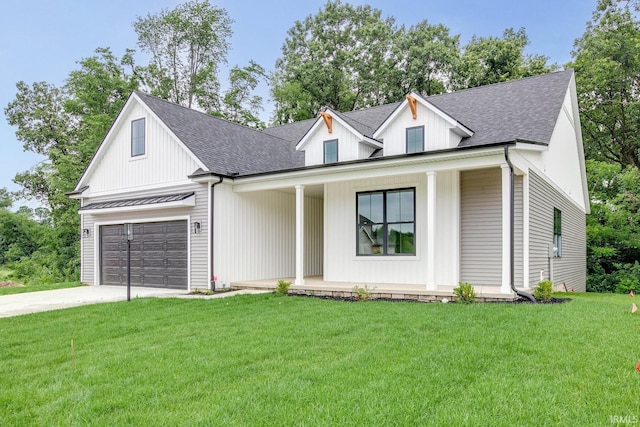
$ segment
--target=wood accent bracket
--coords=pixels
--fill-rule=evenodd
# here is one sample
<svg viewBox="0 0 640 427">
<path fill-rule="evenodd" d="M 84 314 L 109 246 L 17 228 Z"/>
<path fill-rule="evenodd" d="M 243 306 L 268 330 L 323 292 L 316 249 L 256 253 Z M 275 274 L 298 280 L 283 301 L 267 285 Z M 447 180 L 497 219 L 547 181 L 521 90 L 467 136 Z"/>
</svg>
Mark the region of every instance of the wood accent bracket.
<svg viewBox="0 0 640 427">
<path fill-rule="evenodd" d="M 332 117 L 329 113 L 325 112 L 320 112 L 319 114 L 321 115 L 330 134 L 332 133 Z"/>
<path fill-rule="evenodd" d="M 417 119 L 417 108 L 416 99 L 412 96 L 409 93 L 408 95 L 407 93 L 406 98 L 408 101 L 409 106 L 411 110 L 413 119 Z"/>
</svg>

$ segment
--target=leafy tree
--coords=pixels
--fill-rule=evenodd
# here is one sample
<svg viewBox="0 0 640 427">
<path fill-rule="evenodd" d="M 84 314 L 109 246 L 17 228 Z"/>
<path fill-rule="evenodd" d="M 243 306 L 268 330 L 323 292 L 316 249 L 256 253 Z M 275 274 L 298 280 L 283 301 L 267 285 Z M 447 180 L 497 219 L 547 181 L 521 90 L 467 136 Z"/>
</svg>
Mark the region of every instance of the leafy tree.
<svg viewBox="0 0 640 427">
<path fill-rule="evenodd" d="M 225 10 L 211 5 L 208 0 L 200 1 L 195 0 L 179 5 L 173 10 L 164 10 L 156 14 L 148 14 L 146 18 L 138 17 L 134 24 L 134 28 L 138 35 L 138 44 L 142 51 L 152 54 L 149 66 L 140 70 L 144 78 L 144 84 L 152 94 L 188 107 L 198 106 L 209 112 L 215 111 L 219 106 L 219 83 L 217 77 L 219 65 L 225 62 L 231 34 L 231 21 Z"/>
<path fill-rule="evenodd" d="M 12 193 L 8 191 L 6 187 L 2 187 L 4 188 L 0 188 L 0 209 L 10 209 L 13 204 L 13 197 Z"/>
<path fill-rule="evenodd" d="M 492 37 L 485 38 L 473 36 L 465 47 L 458 63 L 452 85 L 454 89 L 461 89 L 508 81 L 530 76 L 547 73 L 555 69 L 556 65 L 547 65 L 547 57 L 540 55 L 529 55 L 524 53 L 525 47 L 529 44 L 529 40 L 523 27 L 516 32 L 511 27 L 504 31 L 502 38 Z"/>
<path fill-rule="evenodd" d="M 633 165 L 640 168 L 640 76 L 640 26 L 630 8 L 631 4 L 604 0 L 599 2 L 598 7 L 583 36 L 575 42 L 573 54 L 574 61 L 567 65 L 575 69 L 585 149 L 587 156 L 591 158 L 616 162 L 622 166 Z"/>
<path fill-rule="evenodd" d="M 215 116 L 220 117 L 235 123 L 260 129 L 265 129 L 265 123 L 258 118 L 259 111 L 263 109 L 262 104 L 262 97 L 252 94 L 262 79 L 266 79 L 266 73 L 263 67 L 251 60 L 249 65 L 243 68 L 236 66 L 230 70 L 229 79 L 230 88 L 225 92 L 222 101 L 222 106 L 219 112 L 213 112 Z"/>
<path fill-rule="evenodd" d="M 393 67 L 392 50 L 393 40 L 397 31 L 392 18 L 382 19 L 381 11 L 367 6 L 354 6 L 336 1 L 329 1 L 317 14 L 296 22 L 288 31 L 288 35 L 282 48 L 282 57 L 276 61 L 276 71 L 272 80 L 272 94 L 275 104 L 274 122 L 283 123 L 315 117 L 320 109 L 325 106 L 344 111 L 390 102 L 390 91 L 386 83 Z"/>
<path fill-rule="evenodd" d="M 592 160 L 587 160 L 587 171 L 591 204 L 591 214 L 587 216 L 587 244 L 588 290 L 608 292 L 615 291 L 622 282 L 640 280 L 640 268 L 632 267 L 640 258 L 640 190 L 640 172 L 635 166 L 628 166 L 623 169 L 620 165 Z"/>
<path fill-rule="evenodd" d="M 447 89 L 460 54 L 459 35 L 451 36 L 447 27 L 441 24 L 432 26 L 425 20 L 404 31 L 400 31 L 394 47 L 397 60 L 394 70 L 398 80 L 396 86 L 397 94 L 400 98 L 413 89 L 425 95 L 444 93 Z"/>
</svg>

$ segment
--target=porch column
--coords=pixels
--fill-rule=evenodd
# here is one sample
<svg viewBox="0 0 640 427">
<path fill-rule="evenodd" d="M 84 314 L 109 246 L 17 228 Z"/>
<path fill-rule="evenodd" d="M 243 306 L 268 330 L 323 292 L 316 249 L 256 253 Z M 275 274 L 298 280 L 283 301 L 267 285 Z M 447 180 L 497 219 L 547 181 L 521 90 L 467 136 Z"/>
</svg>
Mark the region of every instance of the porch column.
<svg viewBox="0 0 640 427">
<path fill-rule="evenodd" d="M 501 293 L 510 293 L 511 289 L 510 284 L 511 270 L 510 256 L 511 258 L 511 178 L 509 165 L 505 163 L 501 164 L 502 188 L 502 281 L 500 289 Z"/>
<path fill-rule="evenodd" d="M 295 285 L 304 285 L 304 185 L 295 185 L 296 195 L 296 236 L 295 259 Z"/>
<path fill-rule="evenodd" d="M 427 265 L 427 279 L 426 290 L 436 290 L 435 257 L 436 227 L 436 171 L 427 171 L 427 245 L 426 249 Z"/>
</svg>

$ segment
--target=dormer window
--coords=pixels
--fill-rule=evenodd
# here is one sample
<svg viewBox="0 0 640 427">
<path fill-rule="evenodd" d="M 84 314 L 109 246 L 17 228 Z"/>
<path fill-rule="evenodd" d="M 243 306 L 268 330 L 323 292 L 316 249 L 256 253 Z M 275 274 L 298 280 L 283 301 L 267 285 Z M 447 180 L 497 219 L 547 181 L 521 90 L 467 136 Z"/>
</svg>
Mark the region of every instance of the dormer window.
<svg viewBox="0 0 640 427">
<path fill-rule="evenodd" d="M 131 122 L 131 156 L 133 157 L 140 156 L 145 154 L 145 119 L 143 118 Z"/>
<path fill-rule="evenodd" d="M 338 161 L 338 142 L 337 138 L 332 140 L 324 141 L 324 164 L 337 163 Z"/>
<path fill-rule="evenodd" d="M 424 151 L 424 126 L 420 126 L 416 127 L 406 128 L 406 154 L 420 152 Z"/>
</svg>

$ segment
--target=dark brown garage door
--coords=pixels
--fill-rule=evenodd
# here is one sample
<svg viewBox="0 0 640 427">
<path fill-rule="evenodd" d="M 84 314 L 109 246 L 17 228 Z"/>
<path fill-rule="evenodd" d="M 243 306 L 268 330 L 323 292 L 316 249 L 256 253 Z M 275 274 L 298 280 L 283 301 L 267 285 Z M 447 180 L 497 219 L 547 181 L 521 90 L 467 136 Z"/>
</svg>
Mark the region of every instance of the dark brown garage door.
<svg viewBox="0 0 640 427">
<path fill-rule="evenodd" d="M 131 243 L 131 285 L 138 286 L 179 288 L 187 289 L 187 221 L 169 221 L 165 222 L 141 223 L 133 225 L 133 239 Z M 123 224 L 100 226 L 100 252 L 101 284 L 112 285 L 127 285 L 127 243 Z"/>
</svg>

